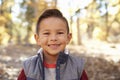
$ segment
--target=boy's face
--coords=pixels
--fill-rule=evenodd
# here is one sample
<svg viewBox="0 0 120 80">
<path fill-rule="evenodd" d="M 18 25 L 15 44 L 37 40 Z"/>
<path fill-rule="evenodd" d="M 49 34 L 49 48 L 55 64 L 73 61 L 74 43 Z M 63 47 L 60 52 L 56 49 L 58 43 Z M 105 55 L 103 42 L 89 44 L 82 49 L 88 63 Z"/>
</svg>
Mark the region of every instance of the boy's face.
<svg viewBox="0 0 120 80">
<path fill-rule="evenodd" d="M 61 19 L 54 17 L 48 17 L 50 18 L 43 19 L 40 24 L 39 27 L 39 35 L 36 34 L 35 37 L 36 40 L 38 45 L 40 45 L 43 49 L 44 53 L 50 55 L 58 55 L 59 52 L 64 50 L 66 46 L 69 42 L 71 38 L 71 34 L 69 33 L 67 33 L 67 27 L 65 22 Z"/>
</svg>

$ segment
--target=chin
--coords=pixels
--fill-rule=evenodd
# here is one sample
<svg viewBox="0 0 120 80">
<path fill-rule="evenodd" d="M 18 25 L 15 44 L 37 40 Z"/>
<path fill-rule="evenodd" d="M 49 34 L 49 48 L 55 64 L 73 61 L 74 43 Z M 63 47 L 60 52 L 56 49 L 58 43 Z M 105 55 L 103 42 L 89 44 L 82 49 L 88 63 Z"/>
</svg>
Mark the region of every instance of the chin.
<svg viewBox="0 0 120 80">
<path fill-rule="evenodd" d="M 54 56 L 58 56 L 58 53 L 48 53 L 49 55 Z"/>
<path fill-rule="evenodd" d="M 52 51 L 48 54 L 53 55 L 58 55 L 60 51 L 55 52 L 53 51 Z"/>
</svg>

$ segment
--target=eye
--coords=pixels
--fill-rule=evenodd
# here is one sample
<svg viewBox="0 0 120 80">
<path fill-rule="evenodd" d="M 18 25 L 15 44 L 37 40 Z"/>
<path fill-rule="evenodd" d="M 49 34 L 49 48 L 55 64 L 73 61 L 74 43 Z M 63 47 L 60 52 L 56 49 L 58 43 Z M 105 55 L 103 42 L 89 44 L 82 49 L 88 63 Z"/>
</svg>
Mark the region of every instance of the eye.
<svg viewBox="0 0 120 80">
<path fill-rule="evenodd" d="M 64 34 L 64 32 L 58 32 L 58 34 Z"/>
<path fill-rule="evenodd" d="M 46 32 L 42 34 L 46 35 L 49 35 L 51 33 L 48 32 Z"/>
</svg>

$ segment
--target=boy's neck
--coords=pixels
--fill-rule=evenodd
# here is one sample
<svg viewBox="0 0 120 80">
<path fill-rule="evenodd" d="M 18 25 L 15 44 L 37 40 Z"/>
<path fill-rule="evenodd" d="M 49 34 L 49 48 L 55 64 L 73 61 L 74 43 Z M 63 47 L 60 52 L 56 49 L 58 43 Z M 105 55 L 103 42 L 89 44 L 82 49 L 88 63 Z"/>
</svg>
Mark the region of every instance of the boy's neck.
<svg viewBox="0 0 120 80">
<path fill-rule="evenodd" d="M 54 55 L 44 54 L 44 59 L 46 63 L 51 64 L 56 64 L 58 57 L 58 55 Z"/>
</svg>

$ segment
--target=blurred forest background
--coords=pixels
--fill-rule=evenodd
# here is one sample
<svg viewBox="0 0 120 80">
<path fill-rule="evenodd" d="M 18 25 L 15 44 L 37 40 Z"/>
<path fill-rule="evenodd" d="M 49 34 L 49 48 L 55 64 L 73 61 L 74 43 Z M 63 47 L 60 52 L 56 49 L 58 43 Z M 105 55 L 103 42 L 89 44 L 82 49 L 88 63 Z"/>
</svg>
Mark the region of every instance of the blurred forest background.
<svg viewBox="0 0 120 80">
<path fill-rule="evenodd" d="M 0 0 L 0 80 L 16 80 L 18 74 L 21 68 L 21 62 L 28 57 L 34 55 L 36 52 L 38 48 L 35 43 L 34 36 L 37 19 L 44 10 L 50 8 L 56 8 L 60 10 L 67 19 L 69 23 L 70 29 L 72 33 L 73 37 L 68 47 L 72 53 L 82 56 L 86 58 L 86 65 L 85 67 L 87 71 L 90 80 L 120 80 L 120 0 Z"/>
</svg>

